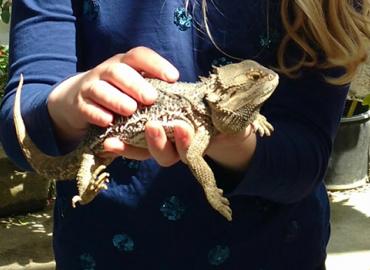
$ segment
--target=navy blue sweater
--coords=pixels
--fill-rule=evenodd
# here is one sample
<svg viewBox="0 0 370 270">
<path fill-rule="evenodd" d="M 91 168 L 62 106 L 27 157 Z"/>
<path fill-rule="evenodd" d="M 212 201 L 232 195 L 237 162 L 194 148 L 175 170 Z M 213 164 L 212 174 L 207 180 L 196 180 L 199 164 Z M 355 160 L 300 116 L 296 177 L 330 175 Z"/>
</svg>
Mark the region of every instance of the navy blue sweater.
<svg viewBox="0 0 370 270">
<path fill-rule="evenodd" d="M 295 80 L 282 75 L 278 89 L 261 110 L 276 129 L 270 138 L 258 138 L 256 151 L 251 162 L 244 172 L 237 175 L 222 168 L 208 159 L 218 179 L 218 185 L 226 190 L 233 209 L 233 221 L 229 223 L 209 206 L 200 187 L 184 164 L 179 163 L 169 168 L 161 168 L 153 159 L 141 162 L 117 158 L 109 168 L 111 179 L 108 190 L 102 191 L 92 203 L 72 210 L 71 197 L 77 193 L 74 181 L 58 182 L 54 218 L 54 248 L 58 269 L 159 269 L 195 269 L 308 270 L 321 269 L 326 256 L 325 250 L 329 235 L 329 206 L 323 181 L 334 137 L 348 88 L 326 84 L 321 70 L 304 69 Z M 30 169 L 21 152 L 15 137 L 12 114 L 14 94 L 21 72 L 26 78 L 22 99 L 22 111 L 30 136 L 44 152 L 54 155 L 59 154 L 58 144 L 46 105 L 48 96 L 55 86 L 69 76 L 90 69 L 115 54 L 124 52 L 136 46 L 146 46 L 152 48 L 170 61 L 180 70 L 180 81 L 196 81 L 199 75 L 207 75 L 213 65 L 221 65 L 235 60 L 223 55 L 212 43 L 205 33 L 199 3 L 191 2 L 186 13 L 182 0 L 107 1 L 103 0 L 14 0 L 10 41 L 10 80 L 1 106 L 0 139 L 7 153 L 21 168 Z M 268 67 L 275 64 L 277 46 L 284 32 L 279 17 L 279 0 L 270 0 L 269 13 L 265 1 L 245 0 L 209 1 L 208 17 L 211 31 L 216 43 L 226 52 L 234 57 L 255 59 Z M 299 52 L 291 45 L 290 61 L 299 56 Z"/>
</svg>

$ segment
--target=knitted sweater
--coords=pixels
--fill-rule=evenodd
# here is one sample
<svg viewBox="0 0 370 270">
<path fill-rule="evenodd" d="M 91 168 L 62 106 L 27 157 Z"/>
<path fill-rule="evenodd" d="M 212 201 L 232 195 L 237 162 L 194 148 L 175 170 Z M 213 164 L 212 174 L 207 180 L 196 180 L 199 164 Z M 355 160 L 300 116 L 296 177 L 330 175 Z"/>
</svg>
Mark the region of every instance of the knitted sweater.
<svg viewBox="0 0 370 270">
<path fill-rule="evenodd" d="M 329 206 L 323 181 L 335 133 L 342 113 L 347 87 L 332 86 L 325 82 L 323 72 L 315 69 L 303 69 L 295 80 L 281 75 L 279 87 L 261 110 L 276 129 L 270 138 L 258 138 L 256 150 L 248 167 L 238 175 L 221 167 L 208 158 L 220 187 L 224 188 L 233 210 L 233 222 L 229 222 L 210 208 L 201 189 L 186 166 L 180 162 L 170 168 L 162 168 L 152 158 L 142 162 L 118 158 L 109 166 L 110 181 L 108 190 L 101 192 L 92 203 L 72 209 L 71 197 L 77 193 L 74 181 L 58 182 L 54 218 L 54 249 L 58 269 L 126 269 L 131 270 L 152 269 L 205 270 L 209 269 L 292 270 L 317 270 L 324 264 L 329 233 Z M 94 67 L 114 54 L 121 53 L 137 46 L 146 46 L 155 50 L 178 68 L 181 81 L 196 81 L 199 75 L 208 75 L 212 65 L 220 65 L 235 61 L 218 50 L 205 33 L 199 1 L 191 1 L 186 10 L 182 0 L 105 1 L 101 0 L 20 0 L 14 1 L 10 41 L 10 80 L 1 106 L 0 138 L 7 153 L 21 168 L 30 169 L 18 146 L 13 125 L 12 110 L 15 90 L 21 72 L 27 80 L 22 97 L 22 111 L 29 134 L 39 147 L 48 154 L 57 155 L 60 149 L 46 105 L 49 93 L 65 78 Z M 272 0 L 268 7 L 266 1 L 237 0 L 209 2 L 208 17 L 211 33 L 217 45 L 227 54 L 243 59 L 248 58 L 256 60 L 266 66 L 274 66 L 276 57 L 276 50 L 283 32 L 279 16 L 279 1 Z M 290 61 L 299 56 L 299 51 L 291 45 Z"/>
</svg>

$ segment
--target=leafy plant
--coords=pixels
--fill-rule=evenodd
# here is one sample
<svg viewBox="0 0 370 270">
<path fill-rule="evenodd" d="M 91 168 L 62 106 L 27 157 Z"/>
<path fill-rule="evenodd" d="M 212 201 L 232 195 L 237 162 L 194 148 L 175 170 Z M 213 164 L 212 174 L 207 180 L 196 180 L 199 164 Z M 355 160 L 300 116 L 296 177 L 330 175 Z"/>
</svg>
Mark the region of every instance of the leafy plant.
<svg viewBox="0 0 370 270">
<path fill-rule="evenodd" d="M 12 0 L 0 0 L 0 8 L 1 16 L 0 14 L 1 20 L 2 22 L 8 24 L 10 21 L 11 8 L 12 4 Z"/>
<path fill-rule="evenodd" d="M 363 100 L 362 105 L 367 106 L 368 106 L 368 107 L 370 111 L 370 94 L 366 96 Z"/>
<path fill-rule="evenodd" d="M 0 100 L 1 100 L 4 94 L 5 87 L 7 83 L 8 77 L 8 63 L 9 53 L 8 46 L 2 45 L 0 45 Z"/>
</svg>

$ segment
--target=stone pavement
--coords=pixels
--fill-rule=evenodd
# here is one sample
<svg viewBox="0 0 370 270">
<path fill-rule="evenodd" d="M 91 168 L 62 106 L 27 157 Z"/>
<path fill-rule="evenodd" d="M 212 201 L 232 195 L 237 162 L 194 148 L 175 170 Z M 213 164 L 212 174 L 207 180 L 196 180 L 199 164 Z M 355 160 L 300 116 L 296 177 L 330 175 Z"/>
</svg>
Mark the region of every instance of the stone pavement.
<svg viewBox="0 0 370 270">
<path fill-rule="evenodd" d="M 329 192 L 331 198 L 332 210 L 332 235 L 328 249 L 327 270 L 370 270 L 370 183 L 364 187 L 359 189 L 343 192 Z M 6 219 L 0 219 L 0 270 L 18 270 L 22 269 L 39 270 L 53 270 L 55 267 L 53 260 L 51 245 L 52 235 L 52 212 L 50 206 L 45 211 L 38 213 Z"/>
<path fill-rule="evenodd" d="M 332 236 L 328 248 L 329 255 L 327 261 L 327 270 L 370 270 L 370 184 L 361 188 L 344 192 L 329 192 L 331 199 L 331 210 Z"/>
<path fill-rule="evenodd" d="M 0 219 L 0 270 L 16 270 L 21 269 L 44 270 L 50 270 L 55 269 L 55 265 L 53 261 L 52 246 L 52 206 L 49 206 L 45 211 L 12 218 L 4 218 Z"/>
</svg>

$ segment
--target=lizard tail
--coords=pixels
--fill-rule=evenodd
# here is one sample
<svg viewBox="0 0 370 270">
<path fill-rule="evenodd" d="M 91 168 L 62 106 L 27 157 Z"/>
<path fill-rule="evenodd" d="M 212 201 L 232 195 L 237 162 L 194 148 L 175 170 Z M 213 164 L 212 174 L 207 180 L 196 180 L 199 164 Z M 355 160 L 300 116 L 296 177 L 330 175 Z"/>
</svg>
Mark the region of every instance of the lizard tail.
<svg viewBox="0 0 370 270">
<path fill-rule="evenodd" d="M 62 180 L 75 178 L 77 172 L 72 168 L 67 169 L 64 166 L 64 170 L 58 170 L 58 168 L 63 168 L 64 164 L 79 164 L 78 160 L 72 161 L 71 162 L 71 158 L 76 160 L 76 155 L 71 153 L 64 156 L 56 157 L 50 156 L 42 152 L 33 142 L 27 133 L 26 129 L 21 113 L 21 93 L 24 79 L 21 73 L 18 87 L 16 91 L 13 114 L 16 133 L 19 144 L 25 157 L 35 172 L 49 179 L 58 179 Z"/>
</svg>

